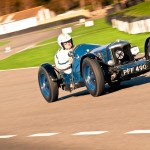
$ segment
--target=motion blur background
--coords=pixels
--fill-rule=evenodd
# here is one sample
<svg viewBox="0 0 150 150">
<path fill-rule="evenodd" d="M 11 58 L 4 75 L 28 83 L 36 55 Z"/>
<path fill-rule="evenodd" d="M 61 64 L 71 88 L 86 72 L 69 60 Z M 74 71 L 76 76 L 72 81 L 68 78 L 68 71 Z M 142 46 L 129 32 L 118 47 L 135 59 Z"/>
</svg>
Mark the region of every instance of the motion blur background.
<svg viewBox="0 0 150 150">
<path fill-rule="evenodd" d="M 119 39 L 126 40 L 130 42 L 134 45 L 139 46 L 140 52 L 144 52 L 144 45 L 145 39 L 149 36 L 150 30 L 150 0 L 4 0 L 0 0 L 0 69 L 8 69 L 28 67 L 37 67 L 42 63 L 46 61 L 52 64 L 55 63 L 53 59 L 54 55 L 58 49 L 57 38 L 58 34 L 63 31 L 67 32 L 69 31 L 71 35 L 74 39 L 74 44 L 86 43 L 107 44 L 115 40 Z M 62 30 L 67 28 L 67 30 Z"/>
<path fill-rule="evenodd" d="M 120 3 L 133 3 L 131 2 L 135 0 L 131 0 L 127 2 L 127 0 L 4 0 L 6 1 L 1 0 L 0 3 L 0 15 L 5 15 L 7 14 L 16 12 L 32 8 L 43 5 L 44 6 L 56 12 L 56 14 L 64 13 L 66 11 L 73 9 L 82 8 L 89 9 L 90 11 L 101 8 L 108 5 L 113 4 Z"/>
<path fill-rule="evenodd" d="M 118 21 L 116 24 L 116 19 L 116 13 L 114 18 L 114 13 L 119 11 L 133 6 L 143 2 L 150 1 L 148 0 L 70 0 L 17 0 L 0 0 L 0 35 L 1 35 L 21 30 L 47 23 L 70 18 L 76 18 L 76 19 L 66 22 L 65 23 L 76 21 L 81 18 L 88 18 L 97 16 L 97 18 L 103 17 L 107 16 L 107 22 L 112 23 L 113 27 L 117 27 Z M 131 29 L 126 29 L 127 24 L 123 25 L 125 29 L 121 29 L 124 31 L 124 30 L 128 32 L 129 33 L 136 32 L 134 31 L 127 31 Z M 53 26 L 61 24 L 65 22 L 60 22 L 62 23 L 57 23 L 53 24 Z M 124 15 L 119 15 L 118 17 L 123 16 L 124 18 Z M 147 11 L 144 8 L 143 9 L 143 11 Z M 134 14 L 130 16 L 133 17 L 134 16 Z M 66 14 L 64 16 L 64 13 L 68 13 Z"/>
</svg>

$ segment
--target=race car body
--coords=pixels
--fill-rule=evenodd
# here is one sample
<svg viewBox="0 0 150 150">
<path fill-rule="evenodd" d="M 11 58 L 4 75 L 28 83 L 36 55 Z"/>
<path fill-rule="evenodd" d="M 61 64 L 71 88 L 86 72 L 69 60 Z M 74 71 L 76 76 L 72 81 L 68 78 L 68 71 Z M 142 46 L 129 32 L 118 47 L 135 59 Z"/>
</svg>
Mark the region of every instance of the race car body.
<svg viewBox="0 0 150 150">
<path fill-rule="evenodd" d="M 138 47 L 134 46 L 134 48 L 128 41 L 120 40 L 115 41 L 106 45 L 90 44 L 80 44 L 75 47 L 72 53 L 68 54 L 73 58 L 71 77 L 70 75 L 68 79 L 64 79 L 63 71 L 55 68 L 55 66 L 47 63 L 42 64 L 40 67 L 38 77 L 40 89 L 44 97 L 48 102 L 52 102 L 57 100 L 59 95 L 59 88 L 62 88 L 64 90 L 71 91 L 77 88 L 85 86 L 87 87 L 87 89 L 92 96 L 100 96 L 103 92 L 106 84 L 108 84 L 114 88 L 119 85 L 122 81 L 129 80 L 134 77 L 138 76 L 149 71 L 150 71 L 150 37 L 148 37 L 145 42 L 145 55 L 139 58 L 135 58 L 139 51 Z M 71 80 L 71 84 L 69 86 L 64 82 L 67 80 Z"/>
</svg>

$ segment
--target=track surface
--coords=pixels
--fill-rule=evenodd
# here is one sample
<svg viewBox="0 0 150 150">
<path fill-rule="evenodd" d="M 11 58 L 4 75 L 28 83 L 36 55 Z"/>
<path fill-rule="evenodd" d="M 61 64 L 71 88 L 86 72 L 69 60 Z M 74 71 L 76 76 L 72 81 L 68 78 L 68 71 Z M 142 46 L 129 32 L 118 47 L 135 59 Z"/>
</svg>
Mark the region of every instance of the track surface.
<svg viewBox="0 0 150 150">
<path fill-rule="evenodd" d="M 47 103 L 42 96 L 39 89 L 37 78 L 38 68 L 33 69 L 29 69 L 5 71 L 0 71 L 0 150 L 53 150 L 150 150 L 150 93 L 150 73 L 136 78 L 130 81 L 122 83 L 119 90 L 115 91 L 108 86 L 106 86 L 104 95 L 97 97 L 92 97 L 85 88 L 78 89 L 71 93 L 60 90 L 59 101 L 52 103 Z M 9 53 L 4 53 L 3 48 L 0 54 L 0 59 L 7 57 L 18 51 L 31 46 L 40 41 L 54 36 L 60 32 L 60 29 L 53 31 L 45 31 L 18 36 L 11 39 L 13 50 Z M 128 134 L 126 133 L 135 130 L 141 130 L 148 133 L 138 134 Z M 81 132 L 85 135 L 73 135 Z M 10 134 L 13 137 L 8 138 Z M 90 135 L 86 135 L 85 132 L 87 133 Z"/>
<path fill-rule="evenodd" d="M 51 38 L 55 37 L 61 33 L 61 28 L 56 28 L 58 29 L 49 30 L 45 30 L 37 31 L 21 35 L 8 38 L 7 39 L 3 39 L 3 41 L 10 41 L 10 43 L 6 45 L 0 47 L 0 60 L 5 58 L 19 51 L 21 51 L 25 49 L 27 49 L 36 45 L 37 43 L 48 39 Z M 4 50 L 8 47 L 12 48 L 10 52 L 7 52 Z"/>
<path fill-rule="evenodd" d="M 0 149 L 3 150 L 44 150 L 52 149 L 50 150 L 98 150 L 150 150 L 150 134 L 126 134 L 127 132 L 135 130 L 150 130 L 150 73 L 127 82 L 122 83 L 119 90 L 114 91 L 108 86 L 106 86 L 104 95 L 97 97 L 93 97 L 89 95 L 85 88 L 78 89 L 71 93 L 65 92 L 60 90 L 59 101 L 52 103 L 47 103 L 43 98 L 38 87 L 37 76 L 38 68 L 33 69 L 16 70 L 0 72 L 0 138 Z M 106 133 L 94 135 L 73 135 L 73 134 L 86 131 L 88 132 L 93 131 L 107 131 Z M 40 133 L 57 133 L 56 135 L 48 136 L 31 136 L 31 135 Z M 10 138 L 2 138 L 1 135 L 17 135 Z"/>
<path fill-rule="evenodd" d="M 56 37 L 63 31 L 61 30 L 67 26 L 64 25 L 60 25 L 62 26 L 58 26 L 52 29 L 39 30 L 39 31 L 32 32 L 20 35 L 11 37 L 9 38 L 4 39 L 1 41 L 8 41 L 10 42 L 6 45 L 2 46 L 0 46 L 0 60 L 4 59 L 16 53 L 17 52 L 28 49 L 33 47 L 38 43 L 45 40 L 55 37 Z M 75 28 L 80 25 L 76 23 L 75 23 L 70 26 L 73 28 Z M 10 51 L 6 51 L 10 46 Z"/>
</svg>

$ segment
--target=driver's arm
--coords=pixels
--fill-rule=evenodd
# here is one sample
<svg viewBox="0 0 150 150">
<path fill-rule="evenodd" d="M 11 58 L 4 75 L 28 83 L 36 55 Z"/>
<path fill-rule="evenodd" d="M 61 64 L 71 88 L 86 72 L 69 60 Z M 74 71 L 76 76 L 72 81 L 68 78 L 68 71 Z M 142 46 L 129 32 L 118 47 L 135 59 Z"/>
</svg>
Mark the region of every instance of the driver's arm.
<svg viewBox="0 0 150 150">
<path fill-rule="evenodd" d="M 71 57 L 70 58 L 68 57 L 67 56 L 65 60 L 64 57 L 66 56 L 61 57 L 63 56 L 59 57 L 60 56 L 56 54 L 55 57 L 55 64 L 58 69 L 63 70 L 68 68 L 71 67 L 72 61 L 73 61 Z M 62 58 L 63 58 L 63 59 L 62 60 Z"/>
</svg>

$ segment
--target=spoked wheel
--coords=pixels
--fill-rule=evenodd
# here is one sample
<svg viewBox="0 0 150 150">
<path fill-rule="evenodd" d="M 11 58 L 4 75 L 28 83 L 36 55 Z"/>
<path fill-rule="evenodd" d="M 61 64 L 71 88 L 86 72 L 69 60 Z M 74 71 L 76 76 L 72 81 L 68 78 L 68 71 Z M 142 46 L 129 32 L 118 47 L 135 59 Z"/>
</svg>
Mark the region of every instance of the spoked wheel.
<svg viewBox="0 0 150 150">
<path fill-rule="evenodd" d="M 147 60 L 150 59 L 150 37 L 148 37 L 145 42 L 145 56 Z"/>
<path fill-rule="evenodd" d="M 86 85 L 87 89 L 91 95 L 96 97 L 97 96 L 101 95 L 103 93 L 104 89 L 104 85 L 105 85 L 104 81 L 104 77 L 101 67 L 98 63 L 98 62 L 94 60 L 89 58 L 85 58 L 83 61 L 82 68 L 82 73 L 85 85 Z"/>
<path fill-rule="evenodd" d="M 46 70 L 42 67 L 41 66 L 38 73 L 38 77 L 39 85 L 40 89 L 43 96 L 47 102 L 53 102 L 57 100 L 58 100 L 58 92 L 59 94 L 57 82 L 53 82 L 50 77 Z"/>
</svg>

